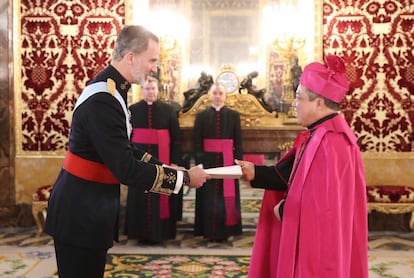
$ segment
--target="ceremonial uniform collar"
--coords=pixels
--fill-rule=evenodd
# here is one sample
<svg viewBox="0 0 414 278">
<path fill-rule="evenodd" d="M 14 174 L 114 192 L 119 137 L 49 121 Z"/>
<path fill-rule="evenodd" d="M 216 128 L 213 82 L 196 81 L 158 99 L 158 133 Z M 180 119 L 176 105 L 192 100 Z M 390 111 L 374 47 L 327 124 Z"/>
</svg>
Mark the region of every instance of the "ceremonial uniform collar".
<svg viewBox="0 0 414 278">
<path fill-rule="evenodd" d="M 95 79 L 95 81 L 106 81 L 108 77 L 115 81 L 116 87 L 116 88 L 122 96 L 126 96 L 127 93 L 131 87 L 131 84 L 115 69 L 112 65 L 108 65 Z"/>
</svg>

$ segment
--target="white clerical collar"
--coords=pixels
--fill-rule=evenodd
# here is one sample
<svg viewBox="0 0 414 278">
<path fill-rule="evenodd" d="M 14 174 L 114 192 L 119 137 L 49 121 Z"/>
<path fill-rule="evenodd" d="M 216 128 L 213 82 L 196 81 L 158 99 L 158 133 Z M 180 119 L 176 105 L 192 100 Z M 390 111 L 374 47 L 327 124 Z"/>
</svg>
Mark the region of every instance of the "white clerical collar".
<svg viewBox="0 0 414 278">
<path fill-rule="evenodd" d="M 212 106 L 216 111 L 220 111 L 221 109 L 224 105 L 218 106 L 216 106 L 212 104 Z"/>
</svg>

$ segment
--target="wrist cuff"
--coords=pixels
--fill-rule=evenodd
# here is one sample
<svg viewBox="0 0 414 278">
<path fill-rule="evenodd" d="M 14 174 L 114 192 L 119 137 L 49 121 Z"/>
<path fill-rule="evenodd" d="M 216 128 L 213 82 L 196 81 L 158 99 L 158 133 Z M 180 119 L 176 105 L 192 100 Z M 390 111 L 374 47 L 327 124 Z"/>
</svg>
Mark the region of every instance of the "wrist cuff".
<svg viewBox="0 0 414 278">
<path fill-rule="evenodd" d="M 190 177 L 188 171 L 183 171 L 183 186 L 189 186 L 190 184 Z"/>
</svg>

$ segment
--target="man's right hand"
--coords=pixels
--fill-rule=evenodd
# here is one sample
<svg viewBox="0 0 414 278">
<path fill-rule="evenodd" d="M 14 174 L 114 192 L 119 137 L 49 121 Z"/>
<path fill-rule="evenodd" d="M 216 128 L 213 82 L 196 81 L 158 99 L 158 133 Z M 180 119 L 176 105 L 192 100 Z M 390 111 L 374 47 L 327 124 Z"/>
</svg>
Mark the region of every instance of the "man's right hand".
<svg viewBox="0 0 414 278">
<path fill-rule="evenodd" d="M 236 164 L 241 166 L 242 173 L 242 177 L 241 178 L 247 181 L 251 181 L 254 179 L 255 175 L 255 167 L 253 163 L 248 161 L 239 160 L 235 159 L 235 162 Z"/>
<path fill-rule="evenodd" d="M 207 179 L 211 179 L 210 178 L 209 174 L 206 173 L 203 168 L 196 166 L 193 167 L 188 170 L 188 171 L 190 178 L 190 187 L 199 188 L 205 183 Z"/>
</svg>

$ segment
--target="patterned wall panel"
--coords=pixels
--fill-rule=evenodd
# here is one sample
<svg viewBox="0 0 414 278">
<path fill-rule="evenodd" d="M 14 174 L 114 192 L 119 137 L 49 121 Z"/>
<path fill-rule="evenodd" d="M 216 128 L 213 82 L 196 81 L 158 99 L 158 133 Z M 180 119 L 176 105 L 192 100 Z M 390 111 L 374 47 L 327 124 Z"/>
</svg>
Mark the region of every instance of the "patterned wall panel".
<svg viewBox="0 0 414 278">
<path fill-rule="evenodd" d="M 66 147 L 72 108 L 85 83 L 90 79 L 109 62 L 113 41 L 124 20 L 124 8 L 123 1 L 51 1 L 22 0 L 20 6 L 19 63 L 22 73 L 17 75 L 17 85 L 15 89 L 17 126 L 17 154 L 42 153 L 63 153 Z M 353 127 L 359 138 L 362 150 L 381 151 L 409 151 L 413 140 L 414 110 L 413 106 L 414 84 L 413 45 L 414 27 L 414 4 L 408 0 L 398 1 L 394 0 L 386 1 L 375 0 L 365 1 L 354 1 L 324 0 L 324 53 L 336 53 L 344 57 L 348 67 L 348 76 L 351 80 L 352 90 L 342 105 L 347 120 Z M 233 1 L 238 5 L 247 5 L 258 2 L 253 1 Z M 210 5 L 215 5 L 221 1 L 209 1 Z"/>
<path fill-rule="evenodd" d="M 359 0 L 346 1 L 334 0 L 324 0 L 324 53 L 336 53 L 344 58 L 347 66 L 347 75 L 351 82 L 351 91 L 343 102 L 342 107 L 347 121 L 351 124 L 359 139 L 360 145 L 363 151 L 375 151 L 379 152 L 398 151 L 410 151 L 413 145 L 414 137 L 413 127 L 414 121 L 414 2 L 410 0 Z"/>
<path fill-rule="evenodd" d="M 13 177 L 13 166 L 14 160 L 13 137 L 11 137 L 11 120 L 13 113 L 11 104 L 13 100 L 10 96 L 10 76 L 8 71 L 8 67 L 10 59 L 9 52 L 10 41 L 8 28 L 12 25 L 9 21 L 8 10 L 8 0 L 0 0 L 0 82 L 0 189 L 2 193 L 0 196 L 0 207 L 4 206 L 14 204 L 14 185 L 12 181 Z"/>
<path fill-rule="evenodd" d="M 62 1 L 48 0 L 43 1 L 27 0 L 22 0 L 20 7 L 20 25 L 21 31 L 19 40 L 21 72 L 19 87 L 15 88 L 16 98 L 20 103 L 16 106 L 22 110 L 17 112 L 20 122 L 18 129 L 17 153 L 38 152 L 45 154 L 49 152 L 63 152 L 66 148 L 71 118 L 71 112 L 78 97 L 86 82 L 91 79 L 110 62 L 114 40 L 124 21 L 124 6 L 122 0 L 101 1 L 85 0 Z"/>
</svg>

